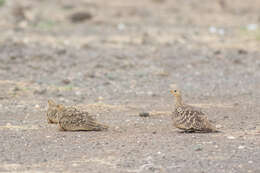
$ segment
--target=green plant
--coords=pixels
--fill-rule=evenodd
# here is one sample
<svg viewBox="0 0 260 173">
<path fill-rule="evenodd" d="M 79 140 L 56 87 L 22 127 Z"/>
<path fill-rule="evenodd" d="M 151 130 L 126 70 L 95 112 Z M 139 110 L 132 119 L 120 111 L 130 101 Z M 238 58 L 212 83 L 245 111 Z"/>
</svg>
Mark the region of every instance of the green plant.
<svg viewBox="0 0 260 173">
<path fill-rule="evenodd" d="M 1 7 L 5 4 L 5 0 L 0 0 L 0 7 Z"/>
</svg>

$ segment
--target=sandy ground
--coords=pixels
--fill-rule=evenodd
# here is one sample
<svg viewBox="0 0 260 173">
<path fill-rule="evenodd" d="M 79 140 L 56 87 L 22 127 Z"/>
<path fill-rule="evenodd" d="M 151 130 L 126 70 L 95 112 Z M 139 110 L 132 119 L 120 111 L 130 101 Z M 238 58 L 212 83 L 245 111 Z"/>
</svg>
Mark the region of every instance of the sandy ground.
<svg viewBox="0 0 260 173">
<path fill-rule="evenodd" d="M 0 172 L 116 172 L 124 173 L 131 172 L 160 172 L 164 173 L 183 172 L 209 173 L 236 172 L 260 172 L 260 14 L 260 2 L 256 0 L 215 1 L 203 0 L 109 0 L 80 0 L 73 4 L 71 0 L 50 1 L 52 0 L 39 1 L 21 0 L 6 1 L 0 0 L 0 142 Z M 110 126 L 109 131 L 99 132 L 59 132 L 56 125 L 47 124 L 46 115 L 47 102 L 50 98 L 67 105 L 79 105 L 97 116 L 97 120 Z M 169 86 L 172 82 L 178 84 L 184 94 L 185 102 L 201 108 L 222 132 L 211 134 L 183 134 L 173 127 L 170 116 L 175 101 L 169 92 Z M 151 112 L 151 117 L 140 117 L 138 112 Z M 79 16 L 79 12 L 87 13 L 83 21 L 84 15 Z"/>
</svg>

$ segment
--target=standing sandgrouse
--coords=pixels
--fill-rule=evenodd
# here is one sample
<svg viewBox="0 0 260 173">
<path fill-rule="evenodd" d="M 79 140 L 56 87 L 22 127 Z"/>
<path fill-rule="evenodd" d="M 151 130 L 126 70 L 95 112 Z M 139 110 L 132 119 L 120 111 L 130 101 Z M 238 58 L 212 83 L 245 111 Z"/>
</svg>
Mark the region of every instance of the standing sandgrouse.
<svg viewBox="0 0 260 173">
<path fill-rule="evenodd" d="M 184 130 L 184 132 L 206 132 L 204 133 L 211 132 L 218 132 L 215 127 L 215 126 L 211 124 L 204 113 L 189 105 L 184 104 L 182 101 L 182 96 L 180 90 L 178 90 L 175 86 L 171 86 L 174 88 L 170 92 L 175 96 L 176 100 L 175 109 L 173 113 L 172 112 L 172 117 L 174 126 L 182 130 Z"/>
<path fill-rule="evenodd" d="M 60 130 L 65 131 L 99 131 L 108 129 L 108 126 L 95 122 L 97 121 L 91 116 L 90 116 L 88 112 L 84 111 L 72 106 L 70 107 L 66 107 L 63 105 L 57 105 L 58 113 L 57 112 L 58 122 Z"/>
</svg>

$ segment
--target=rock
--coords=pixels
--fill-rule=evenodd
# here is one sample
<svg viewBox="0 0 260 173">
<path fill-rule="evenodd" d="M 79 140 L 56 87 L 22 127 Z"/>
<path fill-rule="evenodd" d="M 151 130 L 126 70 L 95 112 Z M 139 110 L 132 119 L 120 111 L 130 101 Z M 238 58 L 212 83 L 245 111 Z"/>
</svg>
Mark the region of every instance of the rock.
<svg viewBox="0 0 260 173">
<path fill-rule="evenodd" d="M 215 34 L 216 33 L 220 35 L 224 35 L 225 34 L 225 30 L 223 28 L 219 28 L 212 26 L 210 27 L 208 28 L 210 29 L 208 29 L 210 33 Z"/>
<path fill-rule="evenodd" d="M 65 84 L 70 84 L 72 82 L 68 79 L 64 79 L 61 81 Z"/>
<path fill-rule="evenodd" d="M 126 24 L 120 23 L 117 25 L 117 29 L 121 31 L 124 30 L 125 30 L 126 26 L 124 25 Z"/>
<path fill-rule="evenodd" d="M 248 52 L 247 51 L 243 49 L 239 49 L 238 52 L 240 54 L 247 54 Z"/>
<path fill-rule="evenodd" d="M 221 50 L 217 50 L 213 53 L 216 55 L 217 55 L 221 54 Z"/>
<path fill-rule="evenodd" d="M 239 106 L 239 103 L 235 103 L 232 105 L 236 106 Z"/>
<path fill-rule="evenodd" d="M 83 94 L 79 91 L 77 91 L 76 90 L 75 95 L 79 96 Z"/>
<path fill-rule="evenodd" d="M 195 146 L 194 149 L 196 151 L 202 151 L 202 147 L 198 145 L 199 146 Z"/>
<path fill-rule="evenodd" d="M 246 147 L 244 146 L 239 146 L 238 149 L 244 149 Z"/>
<path fill-rule="evenodd" d="M 221 29 L 218 29 L 218 34 L 220 35 L 224 35 L 225 34 L 225 30 L 223 28 L 219 28 Z"/>
<path fill-rule="evenodd" d="M 232 62 L 235 64 L 242 64 L 242 61 L 240 59 L 236 59 Z"/>
<path fill-rule="evenodd" d="M 209 32 L 212 33 L 216 33 L 217 32 L 217 28 L 213 26 L 209 27 Z"/>
<path fill-rule="evenodd" d="M 258 27 L 258 25 L 256 24 L 248 24 L 246 27 L 248 31 L 255 31 Z"/>
<path fill-rule="evenodd" d="M 46 93 L 47 91 L 47 89 L 45 88 L 43 89 L 36 89 L 34 92 L 34 94 L 42 95 Z"/>
<path fill-rule="evenodd" d="M 228 139 L 235 139 L 235 137 L 233 136 L 227 136 Z"/>
<path fill-rule="evenodd" d="M 147 112 L 143 112 L 138 114 L 140 115 L 138 116 L 143 117 L 149 117 L 151 115 Z"/>
<path fill-rule="evenodd" d="M 63 55 L 66 54 L 67 50 L 66 52 L 66 49 L 60 49 L 55 52 L 59 55 Z"/>
<path fill-rule="evenodd" d="M 22 90 L 17 86 L 16 85 L 13 89 L 14 93 L 15 92 Z"/>
<path fill-rule="evenodd" d="M 147 94 L 150 96 L 155 96 L 157 95 L 152 92 L 152 91 L 148 91 Z"/>
<path fill-rule="evenodd" d="M 93 18 L 92 14 L 88 12 L 76 12 L 69 17 L 69 18 L 72 23 L 78 23 L 83 22 L 87 20 L 89 20 Z"/>
</svg>

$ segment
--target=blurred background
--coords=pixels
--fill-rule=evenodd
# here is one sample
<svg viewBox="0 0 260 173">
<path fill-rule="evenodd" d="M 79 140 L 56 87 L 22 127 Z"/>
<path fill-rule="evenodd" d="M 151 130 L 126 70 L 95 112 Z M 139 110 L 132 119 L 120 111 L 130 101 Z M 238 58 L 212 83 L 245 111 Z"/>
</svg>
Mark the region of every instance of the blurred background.
<svg viewBox="0 0 260 173">
<path fill-rule="evenodd" d="M 218 0 L 213 1 L 203 0 L 175 0 L 171 1 L 167 0 L 123 1 L 122 0 L 106 1 L 99 0 L 95 1 L 80 0 L 73 3 L 69 0 L 49 1 L 38 1 L 22 0 L 16 1 L 0 0 L 1 60 L 1 79 L 31 80 L 41 85 L 49 84 L 62 85 L 67 82 L 78 87 L 101 88 L 102 92 L 104 88 L 116 91 L 114 94 L 127 91 L 142 92 L 146 90 L 156 93 L 160 88 L 167 93 L 168 83 L 178 83 L 199 95 L 214 91 L 216 95 L 238 92 L 248 93 L 258 86 L 256 82 L 259 75 L 258 71 L 260 67 L 259 56 L 260 30 L 259 25 L 260 20 L 259 11 L 260 5 L 257 0 L 243 1 L 238 0 L 234 1 Z M 205 86 L 207 91 L 202 91 Z"/>
</svg>

